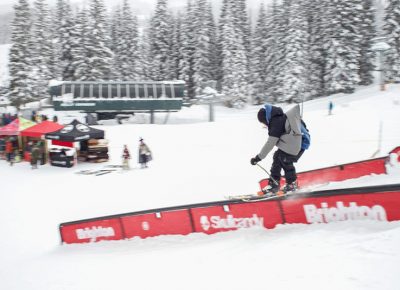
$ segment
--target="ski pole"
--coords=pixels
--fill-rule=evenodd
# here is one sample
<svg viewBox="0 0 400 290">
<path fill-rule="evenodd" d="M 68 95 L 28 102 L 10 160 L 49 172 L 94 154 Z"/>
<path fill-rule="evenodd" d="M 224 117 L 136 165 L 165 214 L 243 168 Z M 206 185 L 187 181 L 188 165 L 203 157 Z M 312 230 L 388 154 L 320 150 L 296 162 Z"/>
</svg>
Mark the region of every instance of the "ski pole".
<svg viewBox="0 0 400 290">
<path fill-rule="evenodd" d="M 259 164 L 257 162 L 258 167 L 262 169 L 269 177 L 275 184 L 276 185 L 279 187 L 280 185 L 270 174 L 266 169 Z"/>
</svg>

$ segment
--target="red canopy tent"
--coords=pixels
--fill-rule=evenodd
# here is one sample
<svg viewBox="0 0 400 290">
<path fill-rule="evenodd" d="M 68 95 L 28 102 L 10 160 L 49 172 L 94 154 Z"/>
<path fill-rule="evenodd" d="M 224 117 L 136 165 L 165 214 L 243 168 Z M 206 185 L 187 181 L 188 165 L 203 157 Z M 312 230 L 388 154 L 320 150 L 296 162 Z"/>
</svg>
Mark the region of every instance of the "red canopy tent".
<svg viewBox="0 0 400 290">
<path fill-rule="evenodd" d="M 47 133 L 57 131 L 65 127 L 57 123 L 49 121 L 43 121 L 43 122 L 28 128 L 20 132 L 20 135 L 29 137 L 40 138 Z"/>
<path fill-rule="evenodd" d="M 49 121 L 44 121 L 42 122 L 37 124 L 21 131 L 20 132 L 20 136 L 41 139 L 45 134 L 57 131 L 65 127 L 57 123 Z M 24 154 L 24 158 L 26 161 L 30 161 L 30 152 L 25 150 Z M 44 147 L 47 152 L 47 146 L 45 143 Z M 23 142 L 28 142 L 24 139 L 25 141 Z"/>
<path fill-rule="evenodd" d="M 19 117 L 9 124 L 5 126 L 0 128 L 0 136 L 17 136 L 23 130 L 32 126 L 36 124 L 36 123 L 33 122 L 20 117 Z"/>
</svg>

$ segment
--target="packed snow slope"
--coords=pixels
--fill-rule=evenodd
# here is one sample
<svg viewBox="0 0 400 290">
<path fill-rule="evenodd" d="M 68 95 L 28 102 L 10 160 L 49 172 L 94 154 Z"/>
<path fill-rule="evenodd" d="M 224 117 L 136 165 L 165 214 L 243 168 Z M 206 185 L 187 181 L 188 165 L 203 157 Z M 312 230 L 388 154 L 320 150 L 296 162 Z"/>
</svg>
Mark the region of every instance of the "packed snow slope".
<svg viewBox="0 0 400 290">
<path fill-rule="evenodd" d="M 0 160 L 0 228 L 3 236 L 0 242 L 0 289 L 173 289 L 365 289 L 400 289 L 398 267 L 400 260 L 400 222 L 347 222 L 325 225 L 284 225 L 272 230 L 258 228 L 211 235 L 170 236 L 80 245 L 60 245 L 58 225 L 63 222 L 161 207 L 220 200 L 226 195 L 255 193 L 258 189 L 258 181 L 266 176 L 258 167 L 250 165 L 250 158 L 257 154 L 267 138 L 267 130 L 257 122 L 256 113 L 261 106 L 250 106 L 242 110 L 216 107 L 216 122 L 208 122 L 208 107 L 194 106 L 170 115 L 156 114 L 156 124 L 148 124 L 148 115 L 138 115 L 121 126 L 110 122 L 97 127 L 105 130 L 110 143 L 111 164 L 121 164 L 122 145 L 127 144 L 133 157 L 131 161 L 132 170 L 99 176 L 86 176 L 75 174 L 78 170 L 103 168 L 105 164 L 81 164 L 71 169 L 42 166 L 37 170 L 31 170 L 28 163 L 19 163 L 12 167 Z M 306 102 L 303 109 L 305 119 L 312 135 L 312 144 L 297 165 L 298 171 L 306 170 L 382 156 L 400 144 L 400 85 L 389 85 L 386 92 L 380 92 L 378 86 L 361 88 L 353 95 L 337 95 Z M 377 184 L 400 183 L 400 171 L 398 164 L 392 164 L 389 175 L 370 176 L 331 185 L 327 187 L 358 186 Z M 154 157 L 148 169 L 138 169 L 137 162 L 138 141 L 141 136 L 150 147 Z M 260 163 L 269 170 L 272 154 Z M 328 101 L 334 102 L 333 115 L 328 115 Z M 70 120 L 71 116 L 63 114 L 60 119 Z"/>
</svg>

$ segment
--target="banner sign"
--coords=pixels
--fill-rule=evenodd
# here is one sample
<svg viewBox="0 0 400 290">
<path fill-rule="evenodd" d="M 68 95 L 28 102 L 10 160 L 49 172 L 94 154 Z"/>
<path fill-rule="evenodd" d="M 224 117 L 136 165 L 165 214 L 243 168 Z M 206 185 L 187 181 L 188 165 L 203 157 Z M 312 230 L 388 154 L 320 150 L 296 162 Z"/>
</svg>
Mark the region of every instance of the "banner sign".
<svg viewBox="0 0 400 290">
<path fill-rule="evenodd" d="M 112 219 L 106 219 L 67 225 L 61 226 L 61 233 L 63 242 L 68 243 L 79 243 L 94 242 L 102 240 L 119 240 L 124 238 L 122 231 L 121 224 L 118 218 Z"/>
<path fill-rule="evenodd" d="M 400 220 L 400 192 L 384 192 L 386 193 L 352 194 L 345 194 L 329 196 L 313 197 L 302 198 L 286 200 L 282 200 L 282 208 L 286 223 L 306 223 L 310 224 L 319 223 L 327 223 L 350 220 L 366 220 L 387 221 Z"/>
<path fill-rule="evenodd" d="M 277 224 L 282 223 L 282 220 L 277 202 L 258 202 L 256 203 L 251 203 L 231 204 L 191 209 L 194 223 L 195 231 L 210 234 L 223 231 L 235 230 L 241 228 L 259 227 L 272 228 L 276 226 Z"/>
<path fill-rule="evenodd" d="M 186 235 L 193 232 L 188 209 L 184 209 L 184 210 L 157 212 L 146 214 L 121 217 L 121 221 L 125 234 L 126 238 L 130 238 L 139 237 L 143 238 L 161 235 L 174 235 L 178 234 L 182 235 Z"/>
</svg>

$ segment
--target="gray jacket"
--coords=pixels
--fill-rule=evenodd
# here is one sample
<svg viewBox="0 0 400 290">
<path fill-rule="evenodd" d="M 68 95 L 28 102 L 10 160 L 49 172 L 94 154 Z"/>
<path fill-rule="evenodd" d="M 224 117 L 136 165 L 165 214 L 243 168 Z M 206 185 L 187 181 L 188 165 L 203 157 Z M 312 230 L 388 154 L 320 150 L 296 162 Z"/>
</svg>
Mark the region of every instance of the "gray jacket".
<svg viewBox="0 0 400 290">
<path fill-rule="evenodd" d="M 299 105 L 296 105 L 289 110 L 284 114 L 282 109 L 278 107 L 272 106 L 271 115 L 269 120 L 268 133 L 268 137 L 267 141 L 262 148 L 258 155 L 260 159 L 264 159 L 272 150 L 276 146 L 283 151 L 288 154 L 295 156 L 300 152 L 301 148 L 301 140 L 302 138 L 300 126 L 300 109 Z"/>
</svg>

